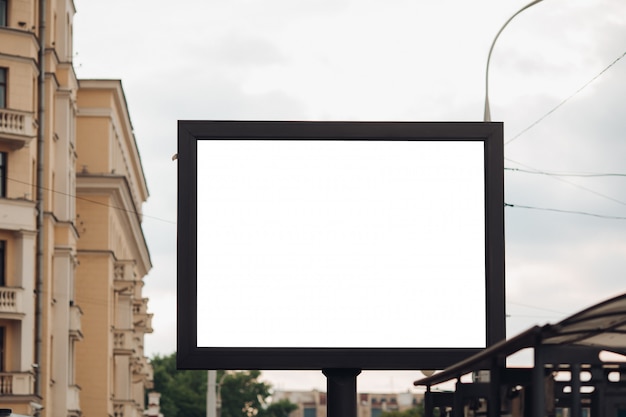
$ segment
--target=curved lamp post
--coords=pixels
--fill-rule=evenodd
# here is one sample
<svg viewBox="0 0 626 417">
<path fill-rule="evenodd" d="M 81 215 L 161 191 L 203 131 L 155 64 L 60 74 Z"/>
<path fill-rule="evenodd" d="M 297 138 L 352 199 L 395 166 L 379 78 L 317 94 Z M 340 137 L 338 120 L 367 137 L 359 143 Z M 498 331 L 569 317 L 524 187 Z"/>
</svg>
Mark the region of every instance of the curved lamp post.
<svg viewBox="0 0 626 417">
<path fill-rule="evenodd" d="M 484 117 L 484 121 L 487 122 L 491 121 L 491 116 L 490 112 L 488 91 L 489 85 L 489 68 L 491 56 L 496 42 L 499 37 L 501 33 L 510 22 L 518 15 L 525 10 L 538 3 L 544 0 L 534 0 L 519 10 L 507 20 L 497 33 L 491 45 L 488 56 L 487 60 L 485 80 L 485 96 Z"/>
</svg>

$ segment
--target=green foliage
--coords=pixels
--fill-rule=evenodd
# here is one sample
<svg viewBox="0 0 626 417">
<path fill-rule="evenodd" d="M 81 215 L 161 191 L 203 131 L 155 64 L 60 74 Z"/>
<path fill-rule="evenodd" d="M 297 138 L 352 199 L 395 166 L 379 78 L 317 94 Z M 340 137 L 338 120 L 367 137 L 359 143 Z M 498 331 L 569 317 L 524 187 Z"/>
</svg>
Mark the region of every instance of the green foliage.
<svg viewBox="0 0 626 417">
<path fill-rule="evenodd" d="M 151 361 L 154 371 L 154 391 L 161 393 L 161 411 L 165 417 L 206 417 L 207 371 L 189 370 L 177 370 L 175 354 L 167 356 L 155 356 Z M 287 400 L 283 400 L 267 405 L 266 401 L 271 393 L 271 385 L 258 381 L 261 371 L 241 371 L 233 372 L 217 371 L 217 377 L 218 391 L 221 397 L 221 410 L 217 417 L 285 417 L 298 407 Z"/>
<path fill-rule="evenodd" d="M 161 393 L 160 405 L 162 414 L 167 417 L 206 417 L 207 372 L 203 371 L 177 370 L 175 354 L 162 357 L 156 355 L 151 361 L 154 372 L 154 391 Z"/>
<path fill-rule="evenodd" d="M 221 381 L 221 392 L 222 404 L 220 417 L 253 417 L 258 415 L 260 417 L 263 403 L 270 394 L 270 385 L 257 380 L 260 375 L 260 371 L 245 371 L 226 373 L 219 371 L 217 375 L 217 382 Z"/>
<path fill-rule="evenodd" d="M 272 403 L 264 410 L 263 417 L 287 417 L 291 412 L 296 410 L 298 407 L 296 404 L 292 403 L 287 399 L 283 399 L 277 402 Z"/>
</svg>

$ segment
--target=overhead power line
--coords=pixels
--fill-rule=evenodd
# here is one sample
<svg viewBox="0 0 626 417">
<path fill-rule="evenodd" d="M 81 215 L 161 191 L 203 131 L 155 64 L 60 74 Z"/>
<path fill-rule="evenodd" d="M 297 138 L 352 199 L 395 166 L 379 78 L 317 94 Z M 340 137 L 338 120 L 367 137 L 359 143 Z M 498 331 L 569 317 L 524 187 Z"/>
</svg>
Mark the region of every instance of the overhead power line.
<svg viewBox="0 0 626 417">
<path fill-rule="evenodd" d="M 507 145 L 518 138 L 523 134 L 538 124 L 562 106 L 592 83 L 598 78 L 604 74 L 607 70 L 613 66 L 625 56 L 626 56 L 626 51 L 624 53 L 607 66 L 603 70 L 577 90 L 571 95 L 562 101 L 549 111 L 541 117 L 517 134 L 504 143 Z"/>
<path fill-rule="evenodd" d="M 532 309 L 545 311 L 547 312 L 554 313 L 562 315 L 565 315 L 566 313 L 556 310 L 548 308 L 532 305 L 524 303 L 521 303 L 513 301 L 508 300 L 507 299 L 506 304 L 510 304 Z"/>
<path fill-rule="evenodd" d="M 148 218 L 171 224 L 176 224 L 176 222 L 169 220 L 149 215 L 132 210 L 127 209 L 92 200 L 72 194 L 41 186 L 37 187 L 43 190 L 52 192 L 61 195 L 67 196 L 73 198 L 77 200 L 88 202 L 97 205 L 99 205 L 130 213 L 131 213 L 144 218 Z M 8 177 L 6 177 L 7 180 L 26 185 L 30 186 L 34 186 L 34 184 L 27 182 Z"/>
<path fill-rule="evenodd" d="M 100 202 L 88 199 L 71 194 L 44 187 L 41 188 L 44 190 L 71 197 L 76 199 L 94 204 L 103 206 L 143 216 L 144 217 L 172 224 L 176 224 L 175 222 L 157 217 L 148 215 L 141 213 Z M 608 216 L 592 213 L 577 211 L 573 211 L 557 209 L 536 207 L 521 205 L 505 203 L 505 207 L 530 209 L 547 211 L 574 214 L 585 215 L 602 218 L 618 220 L 626 220 L 626 217 L 616 216 Z M 7 177 L 8 180 L 31 186 L 34 184 Z"/>
<path fill-rule="evenodd" d="M 576 183 L 565 179 L 560 176 L 550 175 L 549 174 L 549 178 L 566 183 L 575 187 L 591 193 L 598 196 L 625 206 L 626 206 L 626 202 L 620 200 L 615 198 L 596 191 Z M 530 169 L 535 172 L 539 173 L 543 171 L 541 171 L 522 163 L 513 160 L 509 158 L 504 158 L 507 160 L 512 162 L 526 167 Z"/>
<path fill-rule="evenodd" d="M 626 217 L 622 216 L 616 216 L 604 215 L 593 213 L 580 211 L 566 210 L 550 208 L 538 207 L 522 205 L 505 203 L 505 207 L 519 208 L 544 211 L 548 211 L 552 212 L 561 213 L 573 214 L 590 216 L 599 218 L 615 220 L 626 220 Z"/>
<path fill-rule="evenodd" d="M 535 170 L 527 170 L 519 168 L 515 168 L 505 167 L 505 170 L 527 173 L 532 174 L 537 174 L 550 176 L 565 177 L 626 177 L 626 173 L 586 173 L 564 172 L 555 172 Z"/>
</svg>

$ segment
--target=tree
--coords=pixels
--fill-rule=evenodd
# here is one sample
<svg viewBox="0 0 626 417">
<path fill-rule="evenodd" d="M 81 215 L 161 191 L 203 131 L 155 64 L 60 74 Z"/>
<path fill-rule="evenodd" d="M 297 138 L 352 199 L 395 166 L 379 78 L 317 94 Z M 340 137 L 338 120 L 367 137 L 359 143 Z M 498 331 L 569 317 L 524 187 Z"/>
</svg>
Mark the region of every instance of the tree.
<svg viewBox="0 0 626 417">
<path fill-rule="evenodd" d="M 206 403 L 207 381 L 206 371 L 177 370 L 175 354 L 163 357 L 156 355 L 151 361 L 154 373 L 154 390 L 161 394 L 160 404 L 162 413 L 167 417 L 206 417 Z"/>
<path fill-rule="evenodd" d="M 270 396 L 270 385 L 257 380 L 260 375 L 260 371 L 246 371 L 223 373 L 226 371 L 218 371 L 217 380 L 221 382 L 221 391 L 222 405 L 220 417 L 261 417 L 261 412 L 264 401 Z"/>
<path fill-rule="evenodd" d="M 264 417 L 287 417 L 291 412 L 296 410 L 298 407 L 296 404 L 292 403 L 287 399 L 282 399 L 275 403 L 273 401 L 264 411 Z"/>
<path fill-rule="evenodd" d="M 154 372 L 154 390 L 161 393 L 161 410 L 165 417 L 206 417 L 207 371 L 189 370 L 177 370 L 175 354 L 162 357 L 157 355 L 151 361 Z M 241 371 L 233 372 L 217 371 L 217 377 L 221 398 L 221 410 L 220 417 L 285 417 L 298 407 L 287 400 L 266 404 L 271 394 L 271 384 L 259 381 L 261 371 Z"/>
</svg>

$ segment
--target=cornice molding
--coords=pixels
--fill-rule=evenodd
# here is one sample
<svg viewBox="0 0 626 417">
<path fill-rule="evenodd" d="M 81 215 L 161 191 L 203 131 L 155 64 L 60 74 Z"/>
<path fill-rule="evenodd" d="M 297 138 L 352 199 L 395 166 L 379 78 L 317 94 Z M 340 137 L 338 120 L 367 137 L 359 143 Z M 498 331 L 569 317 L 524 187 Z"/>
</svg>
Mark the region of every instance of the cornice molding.
<svg viewBox="0 0 626 417">
<path fill-rule="evenodd" d="M 112 197 L 113 202 L 109 207 L 117 212 L 124 228 L 129 234 L 133 240 L 132 250 L 136 251 L 138 264 L 143 275 L 147 274 L 152 265 L 149 252 L 141 224 L 141 213 L 135 205 L 127 179 L 123 176 L 107 174 L 77 174 L 76 179 L 76 194 L 84 200 L 88 200 L 88 195 L 107 195 Z"/>
<path fill-rule="evenodd" d="M 108 90 L 112 92 L 115 104 L 115 109 L 109 109 L 112 115 L 110 116 L 115 125 L 114 127 L 120 134 L 124 141 L 124 150 L 129 152 L 133 174 L 136 178 L 141 195 L 141 200 L 146 200 L 149 195 L 149 193 L 139 151 L 134 133 L 134 129 L 131 121 L 126 98 L 122 87 L 121 80 L 93 79 L 78 79 L 79 91 L 98 90 Z M 79 108 L 79 116 L 81 110 L 87 111 L 89 108 Z"/>
</svg>

